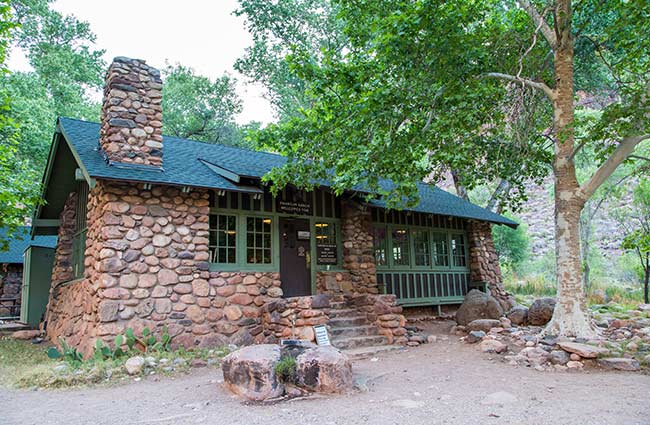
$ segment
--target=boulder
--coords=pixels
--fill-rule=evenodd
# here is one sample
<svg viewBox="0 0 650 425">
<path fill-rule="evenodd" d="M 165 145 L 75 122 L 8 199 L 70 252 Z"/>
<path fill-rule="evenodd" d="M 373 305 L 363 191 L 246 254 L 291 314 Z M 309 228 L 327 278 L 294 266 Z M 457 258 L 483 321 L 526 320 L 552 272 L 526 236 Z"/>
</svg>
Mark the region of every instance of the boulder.
<svg viewBox="0 0 650 425">
<path fill-rule="evenodd" d="M 529 324 L 535 326 L 542 326 L 548 323 L 552 317 L 556 302 L 554 298 L 547 297 L 535 300 L 528 310 L 528 315 L 527 319 Z"/>
<path fill-rule="evenodd" d="M 517 305 L 511 309 L 507 312 L 506 316 L 511 322 L 514 325 L 520 326 L 525 324 L 528 318 L 528 314 L 529 310 L 525 306 Z"/>
<path fill-rule="evenodd" d="M 280 361 L 282 351 L 278 345 L 264 344 L 244 347 L 230 354 L 223 359 L 222 368 L 225 386 L 234 393 L 249 400 L 260 401 L 284 395 L 284 386 L 277 378 L 274 370 L 276 363 Z"/>
<path fill-rule="evenodd" d="M 498 320 L 494 319 L 477 319 L 467 324 L 467 328 L 471 331 L 478 331 L 489 332 L 493 328 L 500 327 L 502 323 Z"/>
<path fill-rule="evenodd" d="M 504 313 L 503 309 L 497 300 L 490 295 L 473 288 L 466 296 L 462 304 L 456 313 L 456 322 L 461 325 L 466 325 L 471 322 L 478 319 L 499 319 Z"/>
<path fill-rule="evenodd" d="M 609 350 L 603 348 L 585 344 L 573 342 L 563 342 L 558 342 L 559 347 L 566 351 L 570 353 L 574 353 L 578 355 L 583 358 L 596 358 L 600 355 L 605 355 L 609 354 Z"/>
<path fill-rule="evenodd" d="M 40 330 L 22 330 L 20 331 L 16 331 L 11 334 L 11 337 L 15 339 L 24 340 L 30 340 L 36 338 L 40 336 L 41 332 Z"/>
<path fill-rule="evenodd" d="M 598 360 L 598 364 L 603 367 L 609 369 L 621 370 L 628 371 L 636 371 L 640 370 L 640 366 L 639 362 L 635 359 L 631 358 L 603 358 Z"/>
<path fill-rule="evenodd" d="M 486 336 L 486 332 L 478 330 L 480 331 L 473 331 L 468 334 L 465 340 L 466 342 L 471 343 L 471 344 L 476 343 L 482 340 L 482 338 Z"/>
<path fill-rule="evenodd" d="M 570 359 L 568 353 L 562 350 L 554 350 L 550 352 L 550 360 L 552 364 L 566 365 Z"/>
<path fill-rule="evenodd" d="M 351 390 L 353 386 L 352 371 L 351 363 L 347 356 L 332 346 L 318 346 L 305 351 L 296 358 L 296 380 L 297 385 L 310 391 L 325 393 L 343 393 Z"/>
<path fill-rule="evenodd" d="M 494 353 L 500 354 L 506 352 L 508 348 L 505 344 L 499 341 L 495 340 L 488 339 L 481 342 L 480 347 L 483 352 Z"/>
<path fill-rule="evenodd" d="M 141 356 L 135 356 L 130 358 L 126 361 L 124 365 L 126 370 L 129 375 L 137 375 L 141 373 L 144 367 L 145 363 L 145 359 Z"/>
<path fill-rule="evenodd" d="M 537 347 L 527 347 L 522 349 L 519 355 L 526 358 L 529 364 L 534 367 L 536 366 L 540 366 L 548 362 L 551 356 L 548 352 L 541 348 Z"/>
</svg>

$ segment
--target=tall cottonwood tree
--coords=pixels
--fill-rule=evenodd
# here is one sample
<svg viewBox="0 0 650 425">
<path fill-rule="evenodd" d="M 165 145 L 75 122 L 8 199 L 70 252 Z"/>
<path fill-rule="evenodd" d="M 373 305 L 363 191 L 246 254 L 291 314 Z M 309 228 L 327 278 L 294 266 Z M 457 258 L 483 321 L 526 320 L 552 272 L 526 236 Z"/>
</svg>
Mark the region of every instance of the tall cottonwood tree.
<svg viewBox="0 0 650 425">
<path fill-rule="evenodd" d="M 622 100 L 618 105 L 621 109 L 638 107 L 643 113 L 620 110 L 622 114 L 602 125 L 617 127 L 612 131 L 603 132 L 614 149 L 611 153 L 605 154 L 604 161 L 584 183 L 580 184 L 577 179 L 574 158 L 576 154 L 575 133 L 575 101 L 574 76 L 576 32 L 573 27 L 575 18 L 571 0 L 561 0 L 548 4 L 541 13 L 529 0 L 518 0 L 520 4 L 544 38 L 553 56 L 554 85 L 517 76 L 494 73 L 488 74 L 495 77 L 523 83 L 543 92 L 552 104 L 553 110 L 552 137 L 554 141 L 554 152 L 553 166 L 555 181 L 555 233 L 558 292 L 558 301 L 552 318 L 545 331 L 550 334 L 587 337 L 596 335 L 586 311 L 586 299 L 581 274 L 579 225 L 581 212 L 586 202 L 612 174 L 620 164 L 628 158 L 638 144 L 650 137 L 649 120 L 644 116 L 650 109 L 648 80 L 639 82 L 641 87 L 632 88 L 632 93 L 625 93 L 632 81 L 626 81 L 627 87 L 620 87 Z M 616 47 L 616 40 L 609 40 L 611 47 L 628 50 L 613 56 L 619 62 L 620 72 L 611 67 L 614 79 L 630 78 L 626 70 L 640 67 L 637 71 L 645 71 L 645 78 L 648 78 L 648 51 L 637 53 L 629 50 L 643 48 L 643 41 L 635 45 L 633 40 L 620 40 L 621 44 Z M 647 13 L 649 8 L 647 2 L 621 2 L 613 12 L 618 14 L 613 30 L 618 31 L 623 24 L 635 25 L 629 20 L 642 17 L 632 9 L 637 7 Z M 601 37 L 606 37 L 613 28 L 604 28 Z M 617 120 L 626 120 L 625 126 L 618 126 Z M 547 12 L 552 18 L 552 25 L 546 20 Z M 606 46 L 597 46 L 599 52 Z"/>
<path fill-rule="evenodd" d="M 464 177 L 463 183 L 476 185 L 501 178 L 513 187 L 510 196 L 518 196 L 526 179 L 540 175 L 540 164 L 550 161 L 555 179 L 555 219 L 558 304 L 546 332 L 554 335 L 592 337 L 595 333 L 587 314 L 581 276 L 579 232 L 580 213 L 586 201 L 649 134 L 648 124 L 650 75 L 649 40 L 638 35 L 650 33 L 650 4 L 642 0 L 615 1 L 583 0 L 575 11 L 570 0 L 543 2 L 492 0 L 479 1 L 389 0 L 382 2 L 337 2 L 350 50 L 325 52 L 323 59 L 315 60 L 306 52 L 297 51 L 290 60 L 291 68 L 306 81 L 314 103 L 297 117 L 270 128 L 259 136 L 261 141 L 289 156 L 286 168 L 274 170 L 268 177 L 280 186 L 289 182 L 308 186 L 314 177 L 329 177 L 338 191 L 361 183 L 379 191 L 396 208 L 416 201 L 415 183 L 444 163 L 450 165 Z M 615 99 L 604 110 L 598 123 L 578 145 L 575 140 L 575 88 L 615 93 Z M 599 162 L 595 172 L 582 183 L 577 180 L 574 157 L 583 146 L 591 146 Z M 512 121 L 510 110 L 527 111 L 534 106 L 539 109 L 533 114 L 513 114 L 527 119 Z M 513 96 L 518 88 L 523 93 L 539 93 L 523 103 Z M 387 186 L 382 177 L 395 182 Z M 512 132 L 521 124 L 524 131 Z"/>
</svg>

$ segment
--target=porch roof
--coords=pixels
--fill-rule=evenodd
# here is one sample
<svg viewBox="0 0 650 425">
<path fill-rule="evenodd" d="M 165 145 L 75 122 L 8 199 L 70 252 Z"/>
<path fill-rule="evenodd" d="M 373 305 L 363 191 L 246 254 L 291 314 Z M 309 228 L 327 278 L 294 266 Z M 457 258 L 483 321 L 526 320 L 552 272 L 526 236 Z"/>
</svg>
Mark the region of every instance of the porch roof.
<svg viewBox="0 0 650 425">
<path fill-rule="evenodd" d="M 0 251 L 0 264 L 20 264 L 24 263 L 23 256 L 24 251 L 30 246 L 37 246 L 50 248 L 54 248 L 56 246 L 57 236 L 37 236 L 31 241 L 30 227 L 26 226 L 23 226 L 18 228 L 8 241 L 9 246 L 7 251 Z M 5 239 L 7 234 L 7 228 L 0 228 L 0 239 Z"/>
<path fill-rule="evenodd" d="M 164 184 L 253 193 L 261 192 L 260 188 L 250 184 L 244 184 L 248 180 L 258 181 L 273 168 L 282 166 L 286 160 L 282 155 L 196 141 L 170 136 L 163 136 L 163 169 L 138 166 L 127 166 L 108 164 L 98 150 L 99 142 L 100 124 L 96 123 L 61 117 L 58 121 L 58 127 L 87 175 L 93 178 Z M 420 199 L 419 204 L 406 210 L 435 214 L 455 216 L 517 227 L 517 223 L 507 218 L 471 203 L 429 184 L 418 183 Z M 380 200 L 371 200 L 370 205 L 385 208 L 385 203 Z M 327 182 L 322 182 L 322 186 L 328 187 Z M 389 180 L 382 183 L 390 186 Z"/>
</svg>

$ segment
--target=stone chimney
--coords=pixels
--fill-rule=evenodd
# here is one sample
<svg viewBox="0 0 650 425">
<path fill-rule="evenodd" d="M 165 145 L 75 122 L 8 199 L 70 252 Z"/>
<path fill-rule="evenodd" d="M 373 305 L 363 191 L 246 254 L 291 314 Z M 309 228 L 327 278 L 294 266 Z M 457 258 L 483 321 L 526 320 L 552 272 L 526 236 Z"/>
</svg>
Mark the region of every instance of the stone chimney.
<svg viewBox="0 0 650 425">
<path fill-rule="evenodd" d="M 142 60 L 123 57 L 115 57 L 107 72 L 101 120 L 101 130 L 99 142 L 101 150 L 108 162 L 113 165 L 124 164 L 137 164 L 145 166 L 162 167 L 163 161 L 162 116 L 162 81 L 158 70 L 149 66 Z"/>
</svg>

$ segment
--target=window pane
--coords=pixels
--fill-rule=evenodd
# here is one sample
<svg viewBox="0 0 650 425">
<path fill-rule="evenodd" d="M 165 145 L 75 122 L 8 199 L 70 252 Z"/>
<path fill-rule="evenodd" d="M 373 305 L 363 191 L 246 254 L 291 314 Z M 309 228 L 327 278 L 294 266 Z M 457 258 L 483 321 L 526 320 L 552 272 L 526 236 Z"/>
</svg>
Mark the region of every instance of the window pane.
<svg viewBox="0 0 650 425">
<path fill-rule="evenodd" d="M 336 245 L 336 228 L 335 224 L 331 223 L 315 223 L 316 235 L 316 241 L 317 245 Z"/>
<path fill-rule="evenodd" d="M 271 237 L 272 219 L 265 217 L 247 217 L 247 262 L 253 264 L 271 264 L 271 250 L 272 242 Z"/>
<path fill-rule="evenodd" d="M 435 266 L 445 266 L 445 267 L 449 265 L 448 260 L 447 237 L 446 233 L 433 233 L 432 247 L 433 261 Z"/>
<path fill-rule="evenodd" d="M 235 263 L 235 256 L 229 254 L 229 251 L 236 252 L 236 217 L 231 215 L 210 215 L 209 241 L 210 261 L 217 263 Z"/>
<path fill-rule="evenodd" d="M 392 231 L 392 249 L 393 263 L 396 265 L 409 265 L 409 252 L 408 231 L 405 229 L 396 229 Z"/>
<path fill-rule="evenodd" d="M 452 235 L 451 244 L 452 242 L 452 251 L 453 265 L 456 267 L 466 267 L 467 263 L 465 250 L 466 252 L 465 240 L 464 235 L 460 234 Z"/>
<path fill-rule="evenodd" d="M 376 265 L 381 266 L 387 265 L 387 261 L 386 234 L 386 227 L 374 227 L 373 241 Z"/>
<path fill-rule="evenodd" d="M 430 266 L 429 240 L 428 231 L 424 230 L 417 230 L 413 232 L 415 255 L 415 264 L 418 266 Z"/>
</svg>

